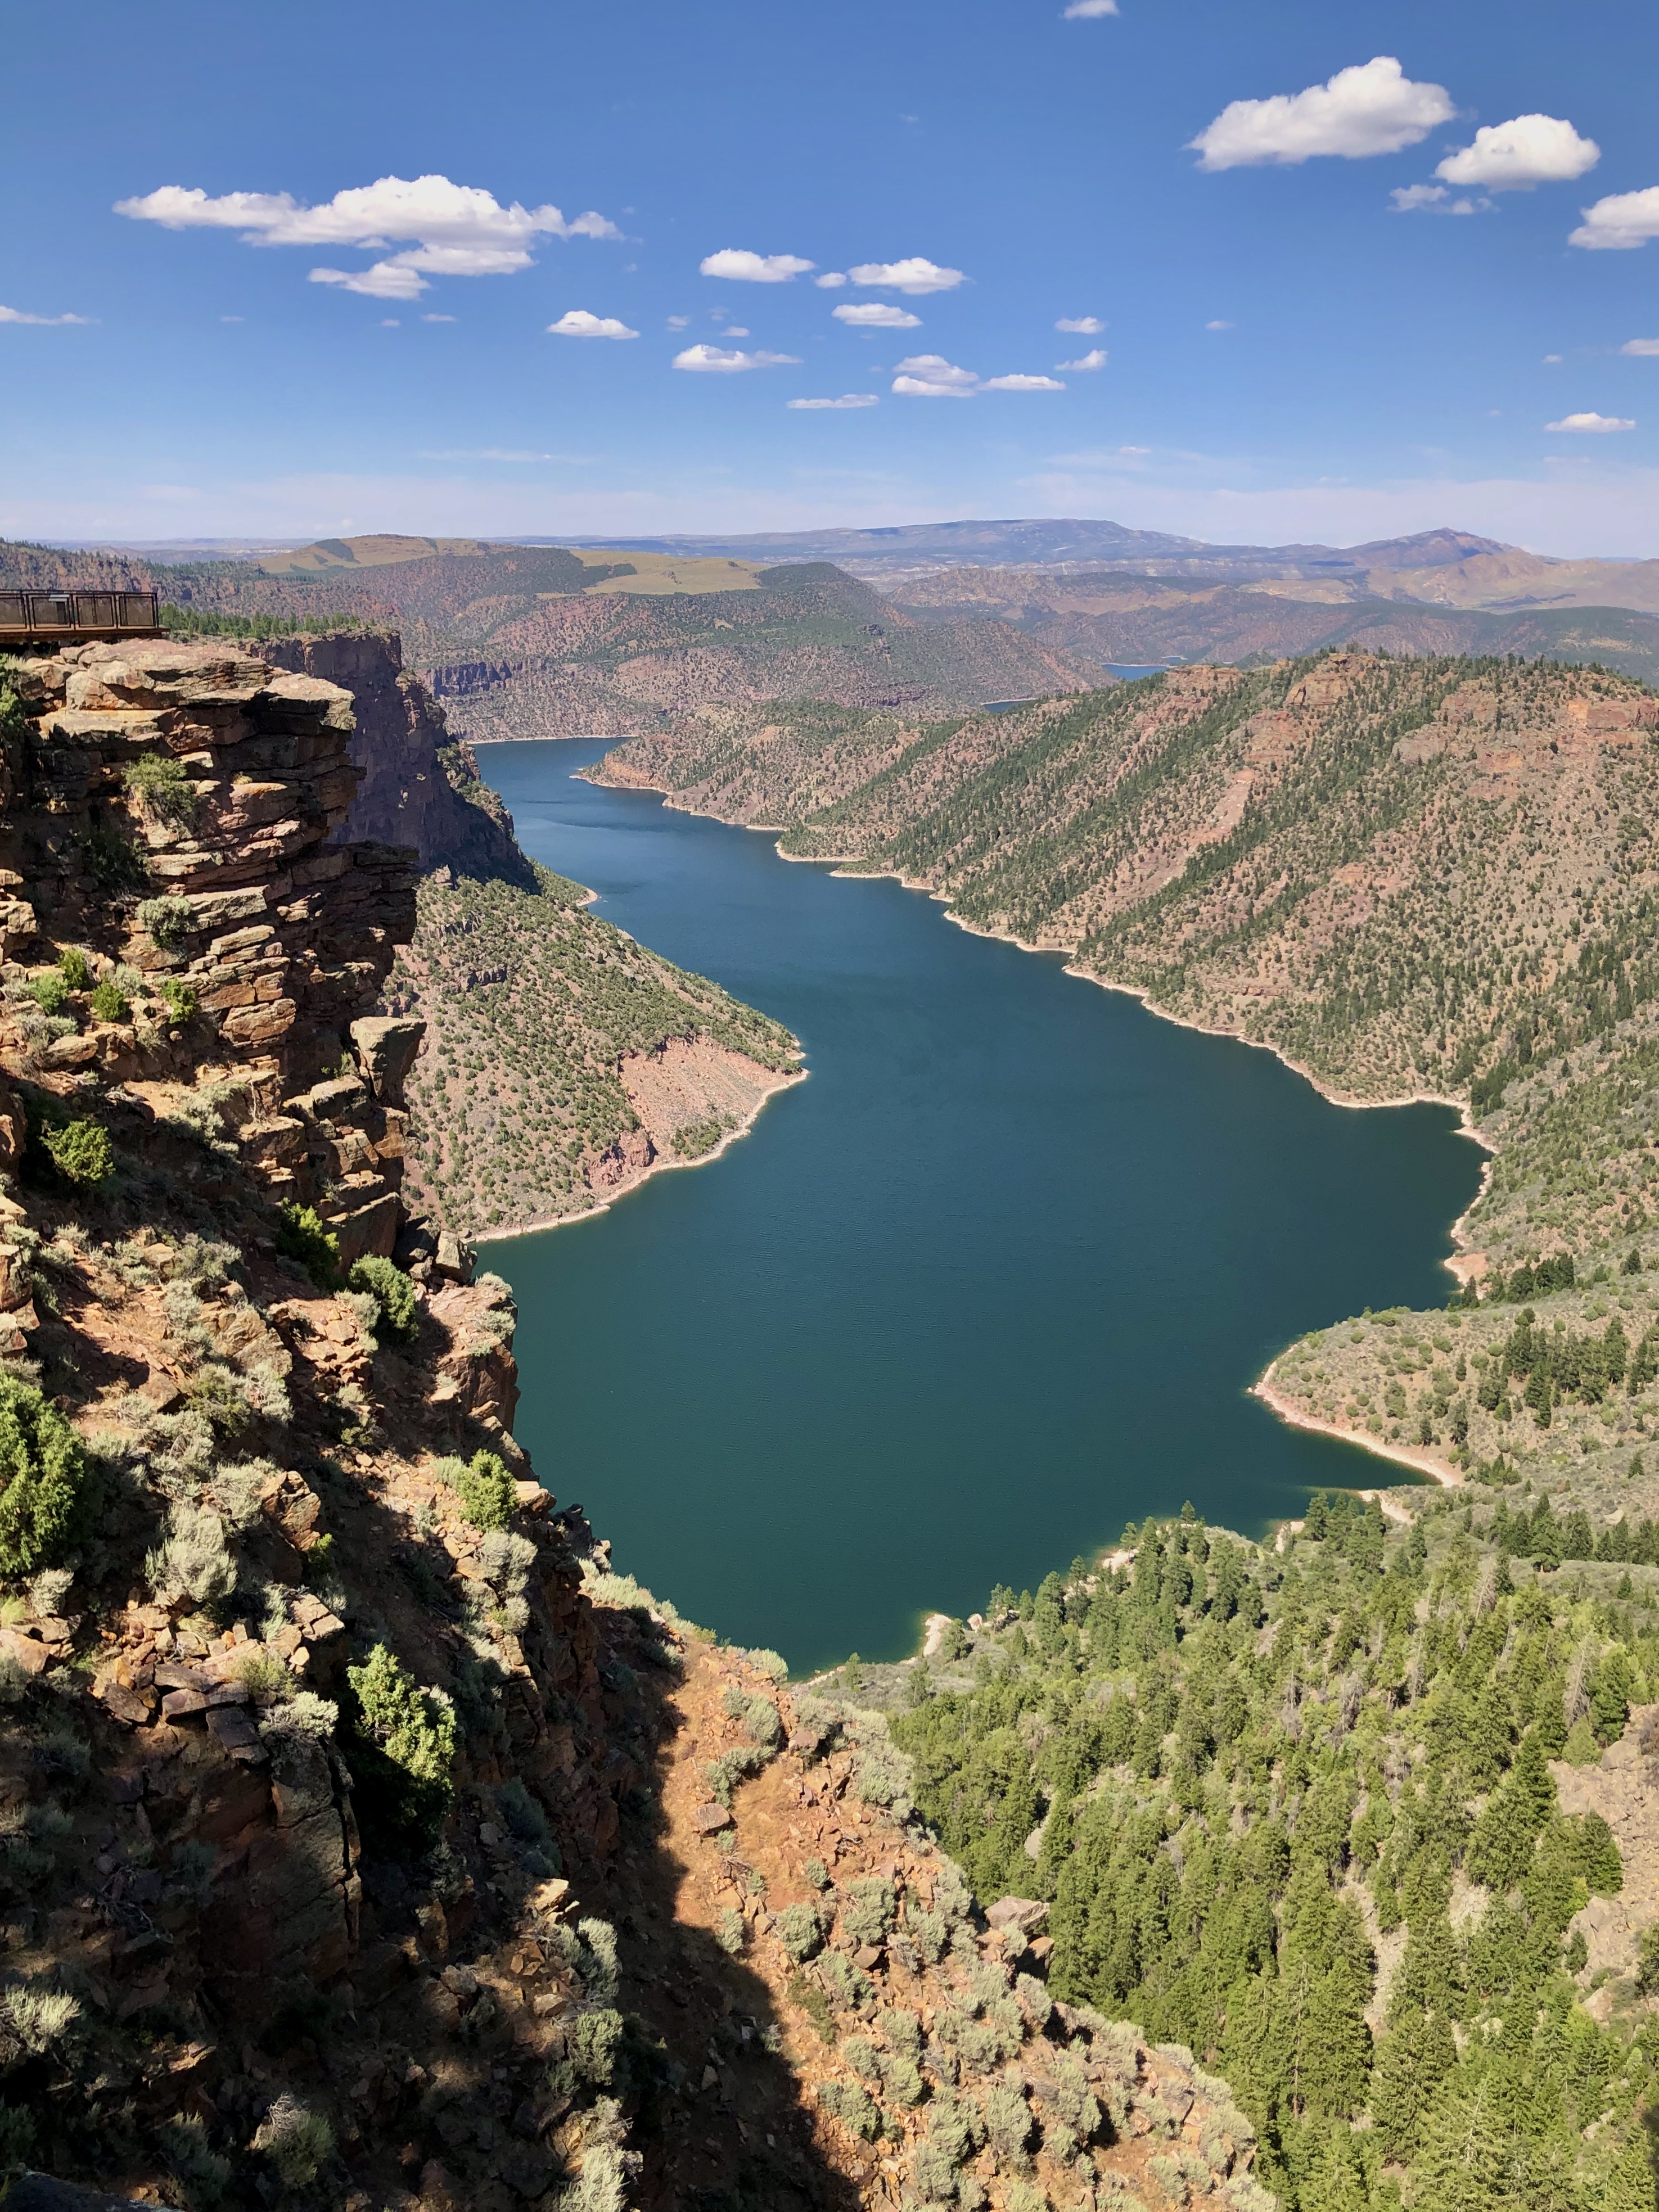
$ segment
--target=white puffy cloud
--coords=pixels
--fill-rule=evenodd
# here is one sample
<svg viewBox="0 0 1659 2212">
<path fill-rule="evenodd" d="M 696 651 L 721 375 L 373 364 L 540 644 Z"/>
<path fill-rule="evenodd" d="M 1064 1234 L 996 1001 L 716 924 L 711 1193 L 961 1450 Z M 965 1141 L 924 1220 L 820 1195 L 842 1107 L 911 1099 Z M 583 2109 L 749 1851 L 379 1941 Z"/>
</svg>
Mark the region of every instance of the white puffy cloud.
<svg viewBox="0 0 1659 2212">
<path fill-rule="evenodd" d="M 1058 370 L 1064 371 L 1091 372 L 1100 370 L 1107 365 L 1109 357 L 1105 350 L 1097 348 L 1091 349 L 1079 358 L 1055 364 Z"/>
<path fill-rule="evenodd" d="M 1533 112 L 1478 129 L 1472 144 L 1452 153 L 1437 166 L 1435 176 L 1452 185 L 1484 187 L 1491 191 L 1527 190 L 1540 183 L 1570 181 L 1585 173 L 1599 161 L 1600 148 L 1594 141 L 1580 136 L 1570 121 Z"/>
<path fill-rule="evenodd" d="M 799 357 L 762 350 L 750 353 L 699 343 L 688 348 L 675 356 L 672 364 L 674 369 L 717 373 L 738 373 L 779 365 L 798 365 Z"/>
<path fill-rule="evenodd" d="M 783 283 L 812 270 L 815 265 L 811 261 L 785 253 L 763 256 L 750 250 L 724 249 L 708 255 L 700 264 L 700 272 L 705 276 L 732 281 L 764 283 Z"/>
<path fill-rule="evenodd" d="M 815 286 L 820 289 L 840 289 L 845 287 L 849 280 L 844 272 L 830 271 L 820 275 L 814 278 Z"/>
<path fill-rule="evenodd" d="M 847 393 L 836 398 L 802 398 L 792 399 L 786 403 L 789 409 L 796 410 L 845 410 L 863 409 L 878 404 L 878 395 Z"/>
<path fill-rule="evenodd" d="M 364 187 L 344 189 L 328 202 L 307 207 L 287 193 L 234 192 L 211 198 L 202 189 L 171 185 L 114 204 L 117 214 L 173 228 L 218 228 L 236 230 L 245 243 L 260 246 L 345 246 L 382 248 L 404 240 L 416 242 L 359 272 L 322 267 L 311 271 L 312 280 L 380 300 L 410 300 L 427 289 L 428 276 L 512 274 L 532 264 L 532 246 L 539 235 L 617 239 L 623 234 L 607 219 L 591 210 L 568 222 L 556 205 L 527 209 L 516 202 L 504 207 L 485 189 L 459 185 L 435 173 L 410 180 L 388 176 Z"/>
<path fill-rule="evenodd" d="M 1116 15 L 1120 13 L 1116 0 L 1072 0 L 1063 11 L 1063 20 L 1086 20 Z"/>
<path fill-rule="evenodd" d="M 674 315 L 667 318 L 667 327 L 673 331 L 681 331 L 689 326 L 690 318 L 686 316 Z"/>
<path fill-rule="evenodd" d="M 1619 349 L 1621 354 L 1627 356 L 1645 357 L 1659 357 L 1659 338 L 1632 338 L 1623 344 Z"/>
<path fill-rule="evenodd" d="M 597 316 L 586 310 L 573 309 L 567 312 L 556 321 L 548 326 L 548 334 L 577 337 L 618 340 L 636 338 L 640 334 L 617 318 Z"/>
<path fill-rule="evenodd" d="M 833 318 L 847 325 L 858 328 L 912 329 L 921 327 L 921 319 L 904 309 L 887 302 L 842 303 L 832 310 Z"/>
<path fill-rule="evenodd" d="M 1545 425 L 1547 432 L 1553 434 L 1604 434 L 1633 430 L 1637 425 L 1632 419 L 1605 416 L 1594 410 L 1569 414 L 1559 420 Z"/>
<path fill-rule="evenodd" d="M 1082 317 L 1058 319 L 1054 326 L 1058 331 L 1069 334 L 1095 336 L 1102 333 L 1107 325 L 1099 318 L 1091 315 Z"/>
<path fill-rule="evenodd" d="M 0 324 L 22 325 L 41 326 L 87 325 L 94 319 L 72 313 L 56 315 L 43 315 L 0 305 Z"/>
<path fill-rule="evenodd" d="M 953 365 L 939 355 L 930 354 L 904 358 L 896 363 L 893 392 L 903 396 L 970 398 L 981 383 L 976 374 Z"/>
<path fill-rule="evenodd" d="M 963 271 L 939 265 L 923 257 L 913 257 L 891 263 L 856 264 L 848 271 L 853 283 L 863 287 L 896 289 L 908 295 L 919 295 L 953 289 L 966 281 Z"/>
<path fill-rule="evenodd" d="M 1474 199 L 1466 194 L 1455 196 L 1445 185 L 1419 184 L 1392 190 L 1390 196 L 1395 212 L 1415 212 L 1455 216 L 1468 216 L 1495 210 L 1495 203 L 1485 195 Z"/>
<path fill-rule="evenodd" d="M 1581 211 L 1585 221 L 1570 234 L 1570 244 L 1590 250 L 1635 249 L 1659 235 L 1659 185 L 1638 191 L 1606 197 Z"/>
<path fill-rule="evenodd" d="M 981 380 L 977 374 L 951 364 L 941 356 L 930 354 L 908 357 L 896 363 L 892 392 L 899 396 L 969 398 L 984 392 L 1019 392 L 1059 391 L 1066 388 L 1051 377 L 1016 374 Z"/>
<path fill-rule="evenodd" d="M 1382 56 L 1339 71 L 1328 82 L 1292 94 L 1233 101 L 1188 145 L 1200 154 L 1200 167 L 1211 172 L 1261 164 L 1295 165 L 1318 155 L 1354 159 L 1393 153 L 1421 141 L 1431 129 L 1452 120 L 1456 111 L 1444 87 L 1408 80 L 1395 58 Z"/>
</svg>

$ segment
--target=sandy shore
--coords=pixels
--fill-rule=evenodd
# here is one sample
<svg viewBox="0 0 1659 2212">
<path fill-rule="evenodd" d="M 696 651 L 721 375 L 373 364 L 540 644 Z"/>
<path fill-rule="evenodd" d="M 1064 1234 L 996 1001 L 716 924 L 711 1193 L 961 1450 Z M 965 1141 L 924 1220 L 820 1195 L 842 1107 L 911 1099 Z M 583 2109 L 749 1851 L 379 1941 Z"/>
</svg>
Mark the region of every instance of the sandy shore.
<svg viewBox="0 0 1659 2212">
<path fill-rule="evenodd" d="M 1389 1443 L 1307 1413 L 1274 1389 L 1272 1382 L 1276 1361 L 1251 1388 L 1251 1394 L 1262 1401 L 1273 1413 L 1290 1425 L 1329 1436 L 1427 1475 L 1442 1487 L 1464 1487 L 1465 1479 L 1460 1472 L 1429 1450 Z"/>
<path fill-rule="evenodd" d="M 768 1079 L 758 1086 L 763 1095 L 749 1115 L 708 1151 L 691 1159 L 659 1154 L 649 1165 L 629 1176 L 592 1204 L 580 1210 L 510 1227 L 494 1227 L 473 1240 L 478 1244 L 491 1243 L 567 1226 L 605 1214 L 619 1199 L 628 1196 L 660 1172 L 701 1168 L 718 1159 L 730 1146 L 749 1134 L 763 1108 L 778 1093 L 806 1080 L 810 1071 L 803 1068 L 794 1073 L 760 1071 Z"/>
</svg>

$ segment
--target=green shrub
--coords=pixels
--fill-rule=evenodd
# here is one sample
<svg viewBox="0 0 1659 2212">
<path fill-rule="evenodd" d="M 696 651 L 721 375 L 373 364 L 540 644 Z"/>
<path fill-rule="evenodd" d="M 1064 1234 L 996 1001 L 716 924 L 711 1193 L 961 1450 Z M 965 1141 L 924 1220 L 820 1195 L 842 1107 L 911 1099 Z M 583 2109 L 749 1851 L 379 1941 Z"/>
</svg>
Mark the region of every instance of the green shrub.
<svg viewBox="0 0 1659 2212">
<path fill-rule="evenodd" d="M 125 1021 L 130 1018 L 131 1007 L 126 998 L 114 981 L 104 980 L 93 988 L 90 995 L 90 1009 L 94 1018 L 100 1022 L 115 1023 Z"/>
<path fill-rule="evenodd" d="M 291 1203 L 281 1206 L 276 1240 L 278 1251 L 305 1267 L 319 1289 L 335 1289 L 341 1280 L 338 1237 L 327 1230 L 313 1207 Z"/>
<path fill-rule="evenodd" d="M 9 1376 L 0 1375 L 0 1575 L 21 1577 L 55 1564 L 76 1534 L 87 1486 L 87 1459 L 76 1433 L 37 1389 Z"/>
<path fill-rule="evenodd" d="M 499 1456 L 482 1449 L 453 1479 L 453 1485 L 460 1498 L 465 1519 L 483 1531 L 506 1528 L 516 1511 L 516 1484 Z"/>
<path fill-rule="evenodd" d="M 9 2179 L 26 2166 L 34 2139 L 33 2121 L 25 2108 L 0 2102 L 0 2184 Z"/>
<path fill-rule="evenodd" d="M 347 1280 L 351 1290 L 373 1296 L 380 1310 L 377 1328 L 383 1327 L 401 1340 L 410 1341 L 418 1334 L 418 1308 L 415 1285 L 408 1275 L 398 1268 L 389 1258 L 369 1255 L 356 1261 Z"/>
<path fill-rule="evenodd" d="M 91 1188 L 102 1185 L 114 1170 L 113 1149 L 107 1132 L 98 1123 L 84 1117 L 41 1131 L 41 1141 L 58 1175 L 70 1183 Z"/>
<path fill-rule="evenodd" d="M 42 975 L 31 979 L 27 988 L 43 1012 L 50 1015 L 60 1014 L 68 1005 L 70 994 L 70 986 L 60 971 L 52 970 Z"/>
<path fill-rule="evenodd" d="M 212 2149 L 204 2124 L 198 2113 L 177 2117 L 157 2131 L 163 2156 L 185 2199 L 190 2212 L 211 2212 L 224 2202 L 233 2172 L 229 2160 Z"/>
<path fill-rule="evenodd" d="M 58 967 L 67 989 L 72 992 L 86 991 L 92 988 L 93 977 L 91 968 L 84 952 L 78 948 L 70 947 L 60 954 Z"/>
<path fill-rule="evenodd" d="M 124 780 L 127 793 L 148 817 L 185 827 L 194 821 L 198 797 L 196 787 L 181 763 L 167 753 L 155 751 L 142 754 L 126 767 Z"/>
<path fill-rule="evenodd" d="M 799 1903 L 785 1906 L 777 1915 L 773 1926 L 788 1959 L 798 1964 L 806 1961 L 819 1949 L 823 1936 L 818 1911 L 811 1903 Z"/>
<path fill-rule="evenodd" d="M 739 1955 L 744 1949 L 746 1930 L 742 1914 L 734 1908 L 727 1908 L 720 1914 L 715 1933 L 721 1948 L 733 1956 Z"/>
<path fill-rule="evenodd" d="M 161 949 L 173 951 L 192 921 L 193 911 L 187 900 L 173 895 L 143 901 L 137 908 L 137 922 Z"/>
<path fill-rule="evenodd" d="M 354 1740 L 351 1761 L 356 1780 L 359 1818 L 367 1830 L 388 1843 L 416 1850 L 428 1849 L 441 1833 L 453 1794 L 452 1770 L 455 1744 L 455 1719 L 447 1701 L 420 1688 L 386 1644 L 379 1643 L 363 1664 L 346 1669 L 351 1694 L 349 1715 Z"/>
<path fill-rule="evenodd" d="M 189 985 L 172 977 L 161 980 L 159 990 L 169 1010 L 169 1018 L 172 1022 L 181 1024 L 189 1022 L 197 1013 L 198 1002 L 195 990 Z"/>
<path fill-rule="evenodd" d="M 601 2088 L 611 2085 L 624 2037 L 625 2025 L 620 2013 L 605 2006 L 580 2014 L 568 2036 L 568 2053 L 579 2075 Z"/>
<path fill-rule="evenodd" d="M 252 2138 L 251 2148 L 268 2157 L 284 2186 L 293 2189 L 307 2187 L 334 2148 L 334 2136 L 329 2123 L 285 2093 L 276 2098 Z"/>
<path fill-rule="evenodd" d="M 840 1908 L 841 1924 L 859 1945 L 878 1945 L 884 1942 L 893 1924 L 896 1909 L 892 1884 L 877 1876 L 852 1882 Z"/>
</svg>

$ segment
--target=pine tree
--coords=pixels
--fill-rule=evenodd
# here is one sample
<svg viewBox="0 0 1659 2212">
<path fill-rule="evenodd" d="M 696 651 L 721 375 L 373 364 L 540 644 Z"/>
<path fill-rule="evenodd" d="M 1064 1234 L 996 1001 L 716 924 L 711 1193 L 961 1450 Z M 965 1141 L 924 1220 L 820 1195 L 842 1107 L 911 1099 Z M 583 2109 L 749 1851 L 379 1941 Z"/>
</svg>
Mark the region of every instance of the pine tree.
<svg viewBox="0 0 1659 2212">
<path fill-rule="evenodd" d="M 1508 2144 L 1492 2106 L 1492 2085 L 1485 2079 L 1472 2091 L 1454 2077 L 1435 2101 L 1422 2124 L 1420 2149 L 1413 2165 L 1410 2199 L 1413 2212 L 1494 2212 L 1509 2199 L 1505 2171 Z"/>
<path fill-rule="evenodd" d="M 1625 2148 L 1597 2198 L 1597 2212 L 1654 2212 L 1659 2201 L 1650 2147 L 1644 2128 L 1639 2124 L 1632 2129 Z"/>
</svg>

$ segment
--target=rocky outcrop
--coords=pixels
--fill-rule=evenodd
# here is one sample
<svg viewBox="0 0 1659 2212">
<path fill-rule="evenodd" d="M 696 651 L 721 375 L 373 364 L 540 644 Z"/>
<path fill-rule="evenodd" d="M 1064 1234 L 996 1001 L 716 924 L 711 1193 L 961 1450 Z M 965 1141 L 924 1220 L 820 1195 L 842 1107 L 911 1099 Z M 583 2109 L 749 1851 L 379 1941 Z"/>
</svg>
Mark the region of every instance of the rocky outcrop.
<svg viewBox="0 0 1659 2212">
<path fill-rule="evenodd" d="M 471 747 L 450 739 L 442 708 L 424 684 L 403 668 L 400 641 L 396 635 L 356 629 L 264 640 L 253 649 L 271 665 L 335 684 L 352 695 L 356 720 L 351 754 L 362 775 L 346 823 L 348 837 L 415 845 L 423 868 L 447 864 L 459 873 L 531 884 L 532 872 L 514 837 L 511 818 L 499 800 L 483 786 Z"/>
</svg>

